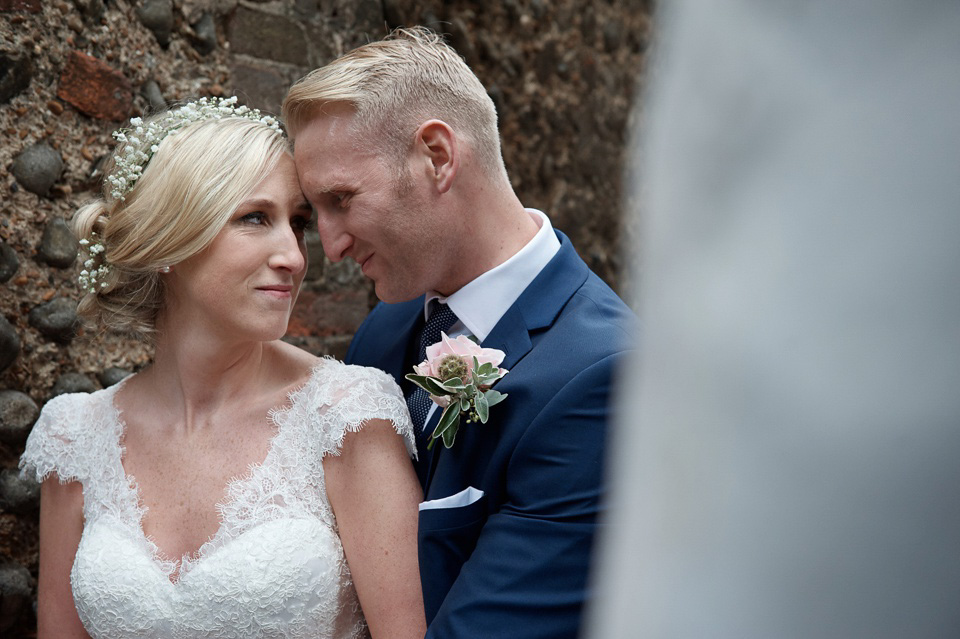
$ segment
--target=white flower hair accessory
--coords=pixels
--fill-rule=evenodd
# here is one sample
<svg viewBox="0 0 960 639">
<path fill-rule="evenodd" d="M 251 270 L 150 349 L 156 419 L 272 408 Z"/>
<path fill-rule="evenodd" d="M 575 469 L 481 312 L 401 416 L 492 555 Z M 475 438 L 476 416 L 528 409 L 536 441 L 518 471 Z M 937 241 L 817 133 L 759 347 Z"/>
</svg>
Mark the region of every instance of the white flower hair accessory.
<svg viewBox="0 0 960 639">
<path fill-rule="evenodd" d="M 78 275 L 78 282 L 82 290 L 94 294 L 100 289 L 105 288 L 108 284 L 103 280 L 109 272 L 110 268 L 103 255 L 105 247 L 99 240 L 96 232 L 91 232 L 91 239 L 80 239 L 81 251 L 87 252 L 87 258 L 83 263 L 83 268 Z"/>
<path fill-rule="evenodd" d="M 115 131 L 112 136 L 123 145 L 114 156 L 115 169 L 107 179 L 113 187 L 110 194 L 113 198 L 123 201 L 141 176 L 147 164 L 159 148 L 160 143 L 167 137 L 175 134 L 189 123 L 210 119 L 221 119 L 227 117 L 241 117 L 262 122 L 275 131 L 282 133 L 279 121 L 270 116 L 265 116 L 257 109 L 236 105 L 238 98 L 233 96 L 228 98 L 201 98 L 169 111 L 158 118 L 145 124 L 142 118 L 136 117 L 130 120 L 131 128 Z"/>
</svg>

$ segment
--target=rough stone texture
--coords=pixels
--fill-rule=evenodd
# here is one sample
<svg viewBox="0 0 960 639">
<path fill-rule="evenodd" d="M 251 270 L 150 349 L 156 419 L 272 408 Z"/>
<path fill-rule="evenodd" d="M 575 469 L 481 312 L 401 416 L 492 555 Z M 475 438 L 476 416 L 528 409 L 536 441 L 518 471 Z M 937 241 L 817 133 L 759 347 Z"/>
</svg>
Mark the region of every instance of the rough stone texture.
<svg viewBox="0 0 960 639">
<path fill-rule="evenodd" d="M 6 562 L 0 565 L 0 632 L 6 632 L 17 625 L 21 618 L 27 616 L 29 606 L 32 596 L 34 582 L 29 571 L 21 565 Z"/>
<path fill-rule="evenodd" d="M 66 298 L 56 298 L 49 302 L 38 306 L 31 310 L 28 316 L 29 324 L 43 335 L 60 342 L 70 341 L 75 335 L 77 325 L 76 302 Z"/>
<path fill-rule="evenodd" d="M 163 110 L 167 107 L 167 103 L 158 84 L 155 80 L 150 80 L 142 87 L 142 93 L 149 103 L 149 108 L 151 112 L 158 112 Z"/>
<path fill-rule="evenodd" d="M 310 290 L 303 290 L 300 295 L 288 328 L 288 334 L 301 337 L 310 335 L 323 336 L 352 333 L 363 320 L 367 312 L 366 302 L 368 293 L 364 290 L 342 290 L 320 294 Z"/>
<path fill-rule="evenodd" d="M 16 359 L 20 352 L 20 340 L 17 332 L 14 326 L 4 317 L 0 314 L 0 372 L 6 370 Z"/>
<path fill-rule="evenodd" d="M 29 56 L 18 56 L 4 52 L 0 52 L 0 104 L 6 103 L 29 86 L 32 76 L 32 68 Z"/>
<path fill-rule="evenodd" d="M 74 3 L 80 11 L 83 16 L 89 20 L 96 22 L 99 22 L 102 17 L 105 10 L 104 0 L 74 0 Z"/>
<path fill-rule="evenodd" d="M 93 381 L 87 376 L 81 373 L 75 372 L 69 372 L 62 375 L 55 383 L 51 391 L 51 397 L 71 393 L 89 393 L 94 392 L 97 388 Z"/>
<path fill-rule="evenodd" d="M 620 223 L 622 150 L 628 114 L 650 33 L 649 5 L 641 0 L 506 0 L 501 3 L 451 0 L 174 0 L 169 44 L 165 49 L 136 14 L 142 0 L 0 0 L 0 54 L 30 67 L 28 84 L 16 88 L 0 105 L 0 241 L 15 252 L 20 266 L 0 288 L 0 388 L 23 392 L 41 407 L 54 393 L 54 383 L 70 371 L 84 375 L 83 390 L 110 383 L 109 368 L 136 372 L 148 364 L 151 352 L 145 342 L 88 329 L 69 341 L 54 341 L 29 324 L 29 311 L 57 299 L 78 302 L 77 265 L 60 269 L 43 262 L 37 251 L 50 219 L 67 219 L 100 189 L 105 161 L 112 153 L 111 133 L 124 118 L 152 111 L 164 100 L 174 103 L 201 96 L 238 94 L 252 105 L 276 113 L 288 84 L 351 48 L 384 35 L 389 27 L 428 23 L 441 30 L 475 70 L 499 109 L 506 165 L 523 203 L 547 210 L 556 226 L 568 234 L 589 264 L 615 288 L 625 290 L 618 242 L 625 233 Z M 376 299 L 354 262 L 326 263 L 317 236 L 307 236 L 311 264 L 287 340 L 317 354 L 344 355 L 356 325 Z M 61 154 L 64 169 L 45 197 L 36 197 L 9 173 L 18 153 L 40 142 Z M 37 574 L 37 512 L 20 515 L 0 512 L 0 562 L 9 558 Z M 261 49 L 246 49 L 230 28 L 231 17 L 240 11 L 256 14 L 254 24 L 276 19 L 295 26 L 290 30 L 255 30 Z M 22 613 L 0 636 L 29 636 L 34 623 L 27 597 Z M 14 468 L 23 446 L 0 442 L 0 468 Z M 116 90 L 126 99 L 109 113 L 82 109 L 85 94 L 97 108 L 110 103 Z M 74 86 L 60 81 L 68 70 L 78 77 Z M 5 77 L 0 66 L 0 92 Z M 10 619 L 0 612 L 0 624 Z"/>
<path fill-rule="evenodd" d="M 0 12 L 5 12 L 22 11 L 30 13 L 39 13 L 42 8 L 42 0 L 0 0 Z"/>
<path fill-rule="evenodd" d="M 372 40 L 378 39 L 386 34 L 384 6 L 381 0 L 319 0 L 318 5 L 319 13 L 324 19 L 329 28 L 342 35 L 344 49 L 348 50 Z"/>
<path fill-rule="evenodd" d="M 51 188 L 59 178 L 63 170 L 63 163 L 60 153 L 44 143 L 40 143 L 28 147 L 16 157 L 12 167 L 12 172 L 19 184 L 29 191 L 41 196 L 47 196 Z"/>
<path fill-rule="evenodd" d="M 7 282 L 17 271 L 19 267 L 19 261 L 15 250 L 5 242 L 0 241 L 0 283 Z"/>
<path fill-rule="evenodd" d="M 309 62 L 306 39 L 299 22 L 286 17 L 240 6 L 230 21 L 228 30 L 232 52 L 269 60 L 301 66 L 306 66 Z"/>
<path fill-rule="evenodd" d="M 75 107 L 82 112 L 96 118 L 117 121 L 127 118 L 131 112 L 133 93 L 130 82 L 123 74 L 97 58 L 72 50 L 60 79 L 57 96 Z"/>
<path fill-rule="evenodd" d="M 40 244 L 38 248 L 38 258 L 50 265 L 57 268 L 68 268 L 73 264 L 77 257 L 79 246 L 78 240 L 69 226 L 63 219 L 57 217 L 48 221 L 44 229 Z"/>
<path fill-rule="evenodd" d="M 20 444 L 24 442 L 39 414 L 39 409 L 34 401 L 27 395 L 18 391 L 10 390 L 0 390 L 0 441 L 9 444 Z"/>
<path fill-rule="evenodd" d="M 249 106 L 260 109 L 266 113 L 279 114 L 282 101 L 292 81 L 296 79 L 297 74 L 270 64 L 266 62 L 253 63 L 243 62 L 233 62 L 230 67 L 231 75 L 233 79 L 233 91 Z"/>
<path fill-rule="evenodd" d="M 39 505 L 40 485 L 32 478 L 28 477 L 20 478 L 18 470 L 10 469 L 0 470 L 0 510 L 8 512 L 23 513 L 34 509 Z"/>
<path fill-rule="evenodd" d="M 171 33 L 174 25 L 173 5 L 172 0 L 146 0 L 136 11 L 138 17 L 143 25 L 152 32 L 161 46 L 165 48 L 169 45 Z"/>
<path fill-rule="evenodd" d="M 103 387 L 109 387 L 121 381 L 132 374 L 132 372 L 118 367 L 110 367 L 98 373 L 97 377 Z"/>
<path fill-rule="evenodd" d="M 198 22 L 192 25 L 194 36 L 192 40 L 193 45 L 197 51 L 203 55 L 211 53 L 217 47 L 217 37 L 216 24 L 213 17 L 210 13 L 205 13 Z"/>
</svg>

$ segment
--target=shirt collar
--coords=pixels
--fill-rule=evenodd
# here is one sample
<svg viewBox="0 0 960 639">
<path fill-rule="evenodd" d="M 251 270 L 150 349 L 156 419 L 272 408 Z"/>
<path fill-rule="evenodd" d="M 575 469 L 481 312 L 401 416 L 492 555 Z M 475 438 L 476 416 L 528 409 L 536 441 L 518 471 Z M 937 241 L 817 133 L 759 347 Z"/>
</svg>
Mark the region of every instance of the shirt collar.
<svg viewBox="0 0 960 639">
<path fill-rule="evenodd" d="M 436 292 L 428 292 L 425 297 L 424 312 L 426 318 L 430 301 L 435 299 L 448 305 L 469 332 L 482 343 L 507 311 L 559 250 L 560 243 L 547 216 L 542 211 L 527 208 L 527 212 L 539 227 L 538 232 L 523 248 L 504 262 L 479 276 L 445 299 Z"/>
</svg>

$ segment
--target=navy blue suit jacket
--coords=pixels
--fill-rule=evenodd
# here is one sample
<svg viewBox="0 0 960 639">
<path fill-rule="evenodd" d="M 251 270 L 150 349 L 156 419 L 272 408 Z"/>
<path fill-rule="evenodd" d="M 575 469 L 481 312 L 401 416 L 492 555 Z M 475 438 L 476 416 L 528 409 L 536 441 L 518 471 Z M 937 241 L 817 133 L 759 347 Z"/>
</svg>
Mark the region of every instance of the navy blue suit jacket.
<svg viewBox="0 0 960 639">
<path fill-rule="evenodd" d="M 462 424 L 453 447 L 446 450 L 439 441 L 429 450 L 420 450 L 417 466 L 427 501 L 453 495 L 471 486 L 485 493 L 481 499 L 467 506 L 420 511 L 419 557 L 429 636 L 443 639 L 509 637 L 576 637 L 587 592 L 587 577 L 598 514 L 603 502 L 604 445 L 610 411 L 611 380 L 634 343 L 634 314 L 581 260 L 564 234 L 557 232 L 562 247 L 497 324 L 482 345 L 505 351 L 503 366 L 511 371 L 495 387 L 510 397 L 491 409 L 488 424 Z M 415 362 L 415 338 L 423 323 L 423 297 L 402 304 L 378 304 L 359 329 L 347 354 L 347 362 L 378 367 L 393 375 L 408 393 L 411 385 L 403 379 Z M 431 432 L 440 417 L 437 409 L 427 427 Z"/>
</svg>

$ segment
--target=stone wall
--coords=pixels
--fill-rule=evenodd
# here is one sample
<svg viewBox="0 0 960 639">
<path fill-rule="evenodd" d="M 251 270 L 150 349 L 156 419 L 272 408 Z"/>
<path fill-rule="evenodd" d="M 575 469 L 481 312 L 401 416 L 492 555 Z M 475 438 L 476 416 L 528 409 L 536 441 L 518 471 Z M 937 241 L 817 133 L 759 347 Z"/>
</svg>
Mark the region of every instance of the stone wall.
<svg viewBox="0 0 960 639">
<path fill-rule="evenodd" d="M 506 164 L 523 202 L 549 212 L 556 226 L 568 233 L 587 262 L 617 290 L 621 284 L 621 180 L 626 122 L 650 35 L 649 0 L 505 0 L 496 4 L 455 0 L 143 0 L 0 0 L 0 299 L 0 635 L 31 636 L 37 571 L 37 485 L 19 480 L 15 468 L 24 441 L 44 402 L 58 393 L 99 389 L 146 365 L 151 353 L 142 343 L 109 335 L 92 335 L 76 324 L 76 241 L 65 222 L 99 188 L 101 164 L 111 149 L 111 132 L 127 118 L 200 95 L 239 95 L 245 103 L 276 113 L 287 86 L 310 69 L 399 25 L 426 24 L 444 33 L 485 83 L 500 112 Z M 308 236 L 311 264 L 287 339 L 319 354 L 343 355 L 355 329 L 375 300 L 354 264 L 325 262 L 317 235 Z"/>
</svg>

